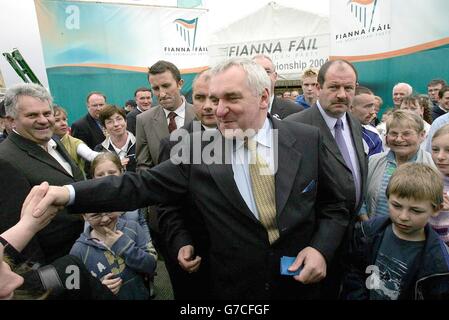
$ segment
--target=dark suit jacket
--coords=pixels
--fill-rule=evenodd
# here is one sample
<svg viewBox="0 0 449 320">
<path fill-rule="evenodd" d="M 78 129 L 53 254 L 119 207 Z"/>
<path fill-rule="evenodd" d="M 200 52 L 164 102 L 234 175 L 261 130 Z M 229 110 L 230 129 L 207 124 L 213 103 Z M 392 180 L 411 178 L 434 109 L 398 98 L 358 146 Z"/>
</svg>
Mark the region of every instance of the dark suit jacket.
<svg viewBox="0 0 449 320">
<path fill-rule="evenodd" d="M 72 132 L 71 133 L 73 137 L 80 139 L 86 143 L 92 150 L 95 146 L 99 144 L 105 140 L 105 136 L 93 117 L 89 113 L 82 118 L 74 122 L 71 127 Z"/>
<path fill-rule="evenodd" d="M 195 253 L 203 257 L 208 247 L 209 239 L 207 235 L 207 231 L 204 227 L 204 222 L 202 218 L 198 213 L 198 209 L 191 198 L 187 197 L 183 202 L 175 205 L 159 205 L 156 211 L 158 216 L 159 229 L 167 245 L 171 257 L 176 261 L 178 252 L 181 247 L 189 244 L 195 246 Z M 177 142 L 169 140 L 169 136 L 161 140 L 159 163 L 168 160 L 173 146 Z M 189 134 L 194 132 L 194 123 L 197 125 L 196 130 L 203 130 L 200 121 L 194 120 L 182 128 Z"/>
<path fill-rule="evenodd" d="M 202 217 L 197 206 L 191 197 L 188 194 L 185 199 L 175 204 L 163 204 L 156 207 L 156 212 L 159 225 L 159 230 L 167 248 L 168 256 L 166 260 L 166 266 L 169 271 L 175 298 L 177 300 L 199 300 L 210 299 L 210 290 L 209 259 L 208 259 L 210 239 Z M 194 248 L 194 254 L 201 257 L 201 264 L 199 269 L 193 273 L 188 273 L 180 267 L 177 260 L 177 256 L 180 248 L 187 245 L 192 245 Z M 159 163 L 169 159 L 172 148 L 178 141 L 170 141 L 167 137 L 161 140 L 159 160 Z M 184 136 L 189 136 L 191 133 L 204 130 L 200 121 L 195 120 L 182 127 Z"/>
<path fill-rule="evenodd" d="M 0 233 L 17 223 L 20 218 L 22 204 L 32 187 L 46 181 L 51 185 L 64 185 L 83 179 L 82 173 L 70 158 L 61 143 L 55 140 L 58 145 L 57 149 L 60 153 L 71 165 L 74 177 L 70 176 L 56 160 L 35 143 L 22 137 L 13 131 L 0 146 L 0 229 Z M 64 209 L 53 219 L 51 223 L 37 234 L 23 251 L 26 256 L 36 261 L 50 263 L 55 259 L 69 253 L 72 246 L 83 230 L 83 222 L 79 216 L 68 215 Z"/>
<path fill-rule="evenodd" d="M 290 100 L 280 99 L 275 96 L 273 100 L 273 104 L 272 105 L 270 114 L 274 117 L 282 120 L 291 114 L 293 114 L 301 111 L 305 109 L 304 108 L 298 104 Z"/>
<path fill-rule="evenodd" d="M 170 161 L 166 161 L 151 169 L 142 171 L 136 174 L 128 172 L 119 177 L 108 177 L 74 184 L 76 195 L 74 204 L 69 208 L 74 212 L 94 212 L 138 208 L 157 203 L 176 204 L 189 193 L 203 218 L 210 237 L 210 252 L 209 256 L 215 297 L 229 299 L 291 299 L 316 298 L 317 285 L 303 285 L 292 278 L 280 275 L 280 257 L 285 256 L 295 256 L 305 247 L 312 246 L 322 253 L 327 261 L 331 260 L 336 249 L 340 244 L 349 222 L 349 214 L 345 207 L 344 199 L 333 177 L 334 171 L 329 165 L 328 154 L 322 143 L 318 128 L 272 119 L 273 128 L 278 130 L 278 143 L 274 143 L 280 162 L 275 176 L 276 218 L 281 237 L 270 246 L 266 229 L 247 207 L 235 183 L 231 164 L 174 164 Z M 217 159 L 224 161 L 224 154 L 218 154 L 233 140 L 225 140 L 218 131 L 210 145 L 204 142 L 203 147 L 207 145 L 208 150 L 214 148 Z M 193 133 L 191 139 L 201 139 L 200 133 Z"/>
<path fill-rule="evenodd" d="M 320 112 L 316 104 L 310 108 L 286 118 L 285 120 L 298 122 L 307 124 L 318 127 L 323 137 L 323 143 L 330 155 L 330 165 L 334 172 L 334 177 L 337 179 L 339 187 L 345 196 L 347 208 L 353 217 L 354 217 L 361 207 L 361 200 L 355 208 L 356 199 L 355 198 L 355 187 L 353 181 L 352 173 L 347 166 L 335 140 Z M 361 132 L 361 126 L 359 122 L 347 112 L 347 120 L 351 129 L 352 137 L 355 147 L 360 169 L 361 185 L 361 198 L 365 194 L 367 174 L 367 156 L 364 151 L 363 142 Z"/>
<path fill-rule="evenodd" d="M 131 132 L 135 137 L 136 133 L 136 116 L 142 113 L 137 107 L 135 109 L 128 113 L 126 117 L 127 125 L 127 130 Z"/>
</svg>

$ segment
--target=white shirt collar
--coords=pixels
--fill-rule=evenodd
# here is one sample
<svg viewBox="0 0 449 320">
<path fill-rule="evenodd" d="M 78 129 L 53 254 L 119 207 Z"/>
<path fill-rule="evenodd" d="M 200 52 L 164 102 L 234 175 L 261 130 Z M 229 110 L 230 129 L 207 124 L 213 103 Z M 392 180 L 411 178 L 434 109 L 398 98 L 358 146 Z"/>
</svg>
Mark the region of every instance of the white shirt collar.
<svg viewBox="0 0 449 320">
<path fill-rule="evenodd" d="M 270 99 L 270 103 L 268 109 L 268 113 L 271 113 L 271 111 L 275 95 L 273 95 L 275 94 L 271 95 Z"/>
<path fill-rule="evenodd" d="M 257 133 L 254 137 L 255 141 L 257 141 L 257 143 L 262 145 L 268 148 L 272 148 L 273 139 L 272 130 L 272 125 L 270 121 L 267 116 L 264 122 L 263 127 L 259 129 Z M 236 143 L 236 150 L 242 147 L 243 147 L 244 141 L 242 140 L 237 140 Z"/>
<path fill-rule="evenodd" d="M 186 100 L 182 97 L 182 103 L 176 110 L 172 111 L 175 112 L 177 116 L 178 116 L 184 119 L 185 117 Z M 165 115 L 166 118 L 168 118 L 168 116 L 171 111 L 167 110 L 168 109 L 163 108 Z"/>
<path fill-rule="evenodd" d="M 335 129 L 334 128 L 338 118 L 334 118 L 328 115 L 321 106 L 319 101 L 316 102 L 316 103 L 320 112 L 328 127 L 331 131 L 333 133 Z M 343 123 L 343 130 L 345 130 L 348 126 L 347 118 L 346 116 L 346 112 L 342 115 L 341 119 Z"/>
</svg>

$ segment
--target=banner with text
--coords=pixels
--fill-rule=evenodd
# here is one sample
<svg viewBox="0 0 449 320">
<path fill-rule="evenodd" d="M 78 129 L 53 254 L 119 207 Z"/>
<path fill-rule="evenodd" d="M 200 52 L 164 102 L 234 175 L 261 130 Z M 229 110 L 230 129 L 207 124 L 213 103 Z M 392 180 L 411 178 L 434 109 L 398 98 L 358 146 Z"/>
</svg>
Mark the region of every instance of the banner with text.
<svg viewBox="0 0 449 320">
<path fill-rule="evenodd" d="M 208 47 L 211 64 L 233 57 L 251 57 L 258 54 L 264 54 L 270 57 L 275 64 L 276 69 L 281 79 L 294 80 L 298 80 L 303 71 L 308 68 L 318 69 L 328 60 L 329 54 L 329 34 L 316 35 L 300 36 L 293 38 L 276 39 L 263 41 L 250 41 L 242 43 L 234 43 L 223 45 L 213 45 Z"/>
<path fill-rule="evenodd" d="M 183 91 L 187 95 L 191 88 L 191 81 L 195 74 L 206 67 L 208 62 L 207 48 L 205 44 L 206 26 L 202 25 L 202 16 L 206 10 L 194 9 L 185 9 L 118 4 L 45 0 L 35 0 L 35 4 L 49 82 L 55 101 L 69 110 L 71 123 L 85 113 L 84 100 L 89 91 L 103 91 L 108 97 L 108 102 L 121 105 L 127 100 L 133 98 L 134 90 L 141 86 L 149 86 L 146 75 L 149 66 L 161 59 L 174 63 L 181 71 L 186 82 Z"/>
<path fill-rule="evenodd" d="M 392 88 L 397 82 L 406 82 L 412 85 L 416 93 L 427 93 L 426 86 L 429 81 L 434 78 L 442 78 L 448 80 L 449 68 L 448 60 L 449 54 L 449 26 L 446 15 L 449 10 L 449 2 L 445 0 L 431 0 L 427 1 L 417 0 L 332 0 L 330 4 L 330 25 L 331 34 L 330 53 L 331 59 L 342 58 L 354 62 L 359 72 L 360 82 L 368 86 L 384 99 L 385 103 L 384 107 L 392 104 L 391 96 Z"/>
</svg>

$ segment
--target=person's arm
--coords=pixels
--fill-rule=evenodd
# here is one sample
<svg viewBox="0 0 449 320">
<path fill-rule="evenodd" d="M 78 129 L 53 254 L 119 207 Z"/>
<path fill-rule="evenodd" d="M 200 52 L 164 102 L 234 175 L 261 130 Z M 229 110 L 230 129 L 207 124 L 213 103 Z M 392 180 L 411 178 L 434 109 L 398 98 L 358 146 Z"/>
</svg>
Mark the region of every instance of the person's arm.
<svg viewBox="0 0 449 320">
<path fill-rule="evenodd" d="M 43 182 L 42 184 L 32 189 L 22 205 L 21 217 L 18 223 L 1 234 L 1 237 L 7 241 L 11 245 L 19 252 L 21 252 L 38 231 L 42 230 L 45 226 L 49 224 L 58 211 L 58 208 L 54 207 L 49 210 L 43 215 L 37 218 L 33 217 L 32 213 L 36 206 L 45 195 L 49 188 L 48 182 Z"/>
<path fill-rule="evenodd" d="M 90 162 L 92 162 L 99 153 L 100 152 L 97 152 L 88 147 L 85 143 L 80 143 L 77 148 L 77 154 L 82 158 Z"/>
<path fill-rule="evenodd" d="M 128 227 L 135 227 L 136 236 L 135 239 L 131 239 L 128 235 L 120 232 L 121 234 L 111 246 L 111 250 L 117 255 L 121 256 L 125 260 L 125 264 L 132 269 L 136 271 L 148 274 L 152 274 L 156 268 L 156 258 L 154 255 L 154 248 L 150 239 L 146 235 L 141 227 L 136 223 L 129 223 Z"/>
</svg>

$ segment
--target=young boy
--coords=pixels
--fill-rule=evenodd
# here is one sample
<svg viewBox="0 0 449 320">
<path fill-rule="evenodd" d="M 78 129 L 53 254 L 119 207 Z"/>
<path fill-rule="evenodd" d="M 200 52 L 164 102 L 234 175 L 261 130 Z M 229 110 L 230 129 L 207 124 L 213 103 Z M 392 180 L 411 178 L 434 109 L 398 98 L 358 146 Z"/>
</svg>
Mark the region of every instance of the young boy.
<svg viewBox="0 0 449 320">
<path fill-rule="evenodd" d="M 418 163 L 407 163 L 399 167 L 391 177 L 386 192 L 389 205 L 390 217 L 377 217 L 356 225 L 352 241 L 345 264 L 346 268 L 343 283 L 342 299 L 354 300 L 397 300 L 428 299 L 449 299 L 449 253 L 448 248 L 428 225 L 429 217 L 437 215 L 442 206 L 443 198 L 443 186 L 442 179 L 438 172 L 426 165 Z"/>
<path fill-rule="evenodd" d="M 75 243 L 71 250 L 70 254 L 79 257 L 84 263 L 93 276 L 98 278 L 106 286 L 121 300 L 146 300 L 150 297 L 144 281 L 143 274 L 153 274 L 156 268 L 156 253 L 148 235 L 138 223 L 120 218 L 120 213 L 116 212 L 108 213 L 90 213 L 84 215 L 84 219 L 89 223 L 89 227 Z"/>
</svg>

